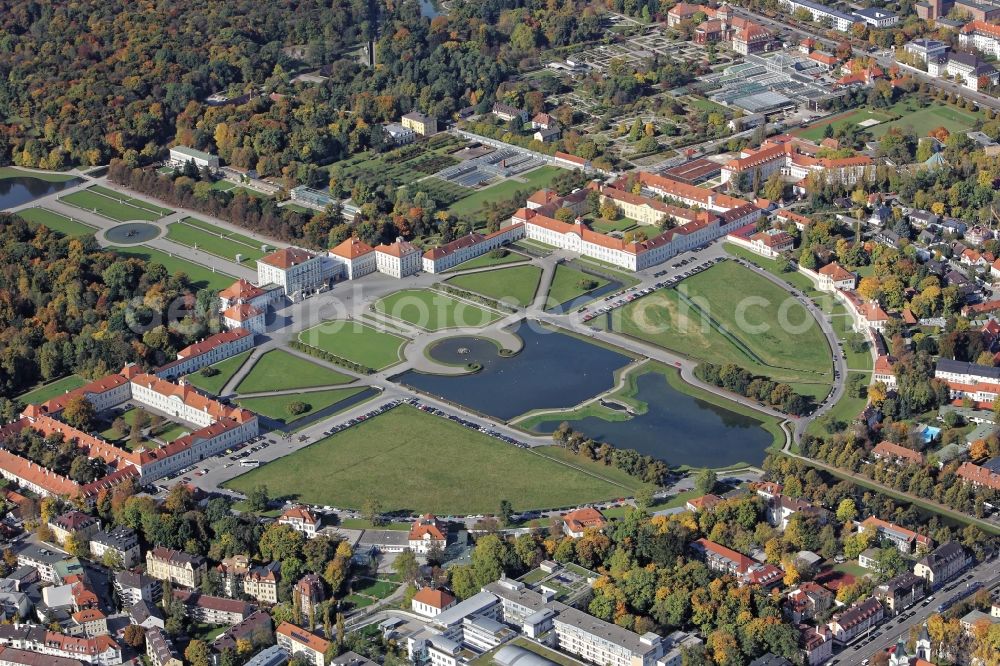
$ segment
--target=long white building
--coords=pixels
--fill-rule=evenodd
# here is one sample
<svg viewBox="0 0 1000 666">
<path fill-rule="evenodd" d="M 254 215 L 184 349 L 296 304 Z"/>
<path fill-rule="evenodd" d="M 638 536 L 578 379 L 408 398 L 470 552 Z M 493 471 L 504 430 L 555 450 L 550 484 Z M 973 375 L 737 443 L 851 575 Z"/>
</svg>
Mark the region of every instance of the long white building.
<svg viewBox="0 0 1000 666">
<path fill-rule="evenodd" d="M 497 231 L 486 235 L 474 232 L 461 237 L 441 246 L 425 251 L 422 258 L 423 270 L 428 273 L 436 274 L 447 270 L 465 262 L 523 238 L 525 233 L 524 225 L 519 223 L 506 226 Z"/>
</svg>

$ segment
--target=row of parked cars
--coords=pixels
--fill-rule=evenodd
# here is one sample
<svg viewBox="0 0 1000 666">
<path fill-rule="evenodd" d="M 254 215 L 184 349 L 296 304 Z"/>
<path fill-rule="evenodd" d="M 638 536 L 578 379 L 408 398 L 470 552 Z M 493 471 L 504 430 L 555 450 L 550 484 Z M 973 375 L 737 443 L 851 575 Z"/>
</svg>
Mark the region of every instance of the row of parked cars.
<svg viewBox="0 0 1000 666">
<path fill-rule="evenodd" d="M 641 289 L 632 288 L 620 291 L 605 298 L 606 305 L 601 306 L 592 311 L 585 307 L 581 308 L 578 312 L 586 312 L 582 319 L 585 323 L 602 314 L 612 311 L 659 289 L 672 287 L 678 282 L 705 270 L 717 262 L 724 260 L 720 258 L 714 258 L 703 262 L 668 280 L 658 282 L 651 286 Z M 694 260 L 686 260 L 673 266 L 677 268 Z M 653 275 L 660 278 L 667 271 L 661 271 Z"/>
<path fill-rule="evenodd" d="M 414 398 L 407 401 L 410 404 L 423 411 L 449 419 L 462 425 L 521 448 L 530 448 L 527 444 L 487 426 L 482 426 L 469 420 L 453 414 L 449 414 L 444 411 L 422 403 L 418 400 Z"/>
<path fill-rule="evenodd" d="M 390 410 L 402 404 L 403 400 L 394 400 L 384 404 L 377 408 L 342 423 L 334 426 L 328 430 L 323 432 L 323 436 L 327 437 L 366 420 Z"/>
</svg>

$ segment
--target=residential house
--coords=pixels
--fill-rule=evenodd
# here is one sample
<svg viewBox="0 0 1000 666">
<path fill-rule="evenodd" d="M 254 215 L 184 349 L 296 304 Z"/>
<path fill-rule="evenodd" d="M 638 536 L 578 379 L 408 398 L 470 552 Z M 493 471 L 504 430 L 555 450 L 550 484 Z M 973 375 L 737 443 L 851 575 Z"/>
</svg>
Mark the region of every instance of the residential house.
<svg viewBox="0 0 1000 666">
<path fill-rule="evenodd" d="M 804 658 L 805 663 L 809 666 L 818 666 L 829 660 L 833 654 L 833 633 L 825 624 L 817 627 L 802 624 L 798 626 L 799 632 L 799 646 Z"/>
<path fill-rule="evenodd" d="M 901 465 L 912 464 L 922 465 L 926 462 L 923 454 L 914 450 L 891 442 L 883 441 L 876 445 L 871 453 L 875 459 L 883 459 L 892 460 Z"/>
<path fill-rule="evenodd" d="M 279 516 L 277 523 L 286 525 L 303 534 L 310 539 L 316 536 L 321 520 L 304 506 L 295 506 L 287 509 Z"/>
<path fill-rule="evenodd" d="M 690 499 L 685 504 L 685 509 L 696 513 L 705 510 L 710 510 L 724 500 L 720 497 L 713 494 L 707 494 L 702 496 Z"/>
<path fill-rule="evenodd" d="M 200 584 L 207 571 L 207 565 L 205 559 L 199 556 L 194 556 L 158 545 L 146 552 L 146 568 L 147 574 L 155 578 L 188 588 L 195 588 Z"/>
<path fill-rule="evenodd" d="M 298 581 L 293 589 L 293 595 L 297 598 L 303 617 L 308 618 L 316 609 L 319 603 L 325 600 L 325 591 L 321 580 L 318 575 L 310 573 L 304 576 Z"/>
<path fill-rule="evenodd" d="M 783 530 L 787 527 L 790 520 L 794 515 L 800 513 L 804 515 L 816 517 L 820 524 L 825 524 L 828 519 L 827 511 L 819 507 L 815 507 L 807 501 L 778 494 L 767 500 L 767 520 L 771 525 Z"/>
<path fill-rule="evenodd" d="M 989 488 L 993 490 L 1000 490 L 1000 473 L 999 473 L 988 467 L 977 465 L 970 462 L 962 462 L 955 474 L 964 481 L 974 486 Z"/>
<path fill-rule="evenodd" d="M 162 584 L 160 580 L 147 575 L 128 571 L 115 571 L 113 585 L 115 592 L 123 607 L 128 607 L 140 601 L 144 601 L 155 604 L 162 596 Z"/>
<path fill-rule="evenodd" d="M 100 529 L 101 525 L 98 519 L 76 510 L 70 510 L 49 521 L 48 525 L 51 530 L 56 541 L 63 545 L 70 536 L 77 540 L 84 541 L 90 538 Z"/>
<path fill-rule="evenodd" d="M 447 540 L 447 525 L 430 514 L 425 514 L 416 520 L 411 527 L 408 537 L 408 547 L 418 554 L 426 554 L 436 548 L 443 550 L 446 546 Z"/>
<path fill-rule="evenodd" d="M 692 549 L 706 564 L 709 569 L 735 577 L 743 584 L 758 584 L 766 588 L 779 584 L 785 573 L 780 568 L 767 564 L 761 564 L 746 556 L 702 537 L 690 545 Z"/>
<path fill-rule="evenodd" d="M 294 657 L 298 655 L 314 666 L 325 666 L 325 654 L 329 646 L 328 641 L 288 622 L 283 622 L 276 628 L 276 637 L 277 643 L 285 652 Z"/>
<path fill-rule="evenodd" d="M 252 567 L 243 579 L 243 593 L 265 604 L 276 604 L 278 600 L 278 586 L 280 579 L 281 562 L 272 562 L 266 565 Z"/>
<path fill-rule="evenodd" d="M 597 509 L 590 507 L 585 507 L 568 513 L 563 516 L 563 533 L 574 538 L 578 538 L 582 537 L 587 529 L 600 530 L 606 526 L 607 521 L 603 514 Z"/>
<path fill-rule="evenodd" d="M 812 581 L 806 581 L 799 584 L 798 587 L 788 593 L 783 604 L 783 612 L 791 621 L 797 624 L 810 620 L 832 607 L 834 599 L 833 593 L 824 587 Z"/>
<path fill-rule="evenodd" d="M 125 608 L 132 625 L 133 624 L 139 625 L 147 629 L 154 627 L 164 628 L 165 624 L 164 619 L 158 606 L 146 601 L 141 600 Z"/>
<path fill-rule="evenodd" d="M 528 112 L 507 104 L 496 102 L 492 108 L 492 114 L 499 119 L 505 122 L 509 122 L 517 117 L 522 123 L 527 121 L 528 117 Z"/>
<path fill-rule="evenodd" d="M 880 354 L 875 361 L 872 382 L 881 382 L 885 385 L 887 390 L 895 390 L 897 387 L 897 381 L 895 372 L 893 368 L 896 359 L 885 354 Z"/>
</svg>

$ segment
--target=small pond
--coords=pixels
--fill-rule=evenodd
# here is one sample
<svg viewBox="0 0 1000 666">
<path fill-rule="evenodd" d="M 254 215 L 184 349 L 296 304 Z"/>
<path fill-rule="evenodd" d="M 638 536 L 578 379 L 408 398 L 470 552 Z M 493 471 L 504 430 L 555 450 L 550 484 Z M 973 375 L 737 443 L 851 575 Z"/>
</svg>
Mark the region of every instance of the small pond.
<svg viewBox="0 0 1000 666">
<path fill-rule="evenodd" d="M 53 193 L 59 192 L 79 184 L 83 180 L 76 178 L 61 182 L 50 182 L 29 176 L 16 176 L 7 178 L 0 178 L 0 210 L 5 210 L 19 206 Z"/>
<path fill-rule="evenodd" d="M 722 467 L 741 462 L 760 465 L 773 438 L 756 419 L 733 412 L 690 396 L 674 388 L 661 373 L 648 372 L 636 378 L 637 398 L 648 404 L 648 412 L 625 421 L 610 422 L 595 416 L 568 422 L 573 428 L 598 441 L 605 441 L 623 448 L 630 448 L 663 460 L 672 465 L 688 465 L 696 467 Z M 537 432 L 552 433 L 566 418 L 539 423 L 535 428 Z"/>
<path fill-rule="evenodd" d="M 483 368 L 475 374 L 455 376 L 425 374 L 411 370 L 401 374 L 395 380 L 412 387 L 500 419 L 508 419 L 536 408 L 567 408 L 613 388 L 615 371 L 629 363 L 630 359 L 625 355 L 563 333 L 545 330 L 540 327 L 521 324 L 514 332 L 523 340 L 524 346 L 520 353 L 510 357 L 500 357 L 495 341 L 471 336 L 462 336 L 443 340 L 428 351 L 431 357 L 443 363 L 455 365 L 480 364 Z"/>
</svg>

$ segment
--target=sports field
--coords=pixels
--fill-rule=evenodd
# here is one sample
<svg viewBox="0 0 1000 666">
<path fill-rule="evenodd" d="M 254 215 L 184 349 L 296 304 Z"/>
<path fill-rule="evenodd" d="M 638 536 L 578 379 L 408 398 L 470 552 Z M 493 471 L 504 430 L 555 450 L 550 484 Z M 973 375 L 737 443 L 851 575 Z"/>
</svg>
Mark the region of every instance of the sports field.
<svg viewBox="0 0 1000 666">
<path fill-rule="evenodd" d="M 321 349 L 358 364 L 377 370 L 384 368 L 401 360 L 401 350 L 406 341 L 403 337 L 382 331 L 357 321 L 336 320 L 321 324 L 300 333 L 299 340 L 305 344 Z"/>
<path fill-rule="evenodd" d="M 588 292 L 606 285 L 609 281 L 597 276 L 588 274 L 560 263 L 556 268 L 547 299 L 547 306 L 552 307 L 572 300 Z M 584 290 L 583 281 L 592 281 L 596 284 L 590 289 Z"/>
<path fill-rule="evenodd" d="M 333 386 L 352 382 L 353 378 L 296 356 L 285 351 L 276 349 L 268 352 L 261 356 L 236 388 L 237 393 L 243 394 L 324 386 Z"/>
<path fill-rule="evenodd" d="M 237 401 L 239 405 L 254 412 L 283 423 L 289 424 L 348 399 L 368 389 L 364 385 L 346 388 L 262 397 L 244 398 Z M 309 406 L 306 411 L 297 415 L 293 415 L 288 412 L 287 407 L 291 402 L 301 402 Z"/>
<path fill-rule="evenodd" d="M 220 290 L 234 283 L 235 277 L 222 272 L 215 272 L 209 268 L 159 250 L 142 246 L 134 246 L 132 247 L 112 247 L 117 254 L 139 258 L 164 265 L 169 273 L 173 274 L 181 272 L 187 275 L 193 286 L 199 289 L 208 288 L 215 290 Z"/>
<path fill-rule="evenodd" d="M 94 227 L 66 216 L 41 207 L 34 207 L 21 210 L 17 214 L 25 220 L 45 226 L 50 229 L 71 237 L 85 236 L 96 232 Z"/>
<path fill-rule="evenodd" d="M 431 290 L 419 289 L 409 289 L 393 293 L 378 300 L 375 304 L 376 311 L 401 320 L 430 331 L 460 327 L 482 327 L 501 318 L 500 314 Z"/>
<path fill-rule="evenodd" d="M 777 285 L 734 262 L 724 262 L 683 281 L 676 289 L 659 290 L 611 313 L 611 329 L 696 358 L 718 364 L 730 362 L 781 381 L 825 381 L 830 379 L 832 363 L 831 352 L 819 326 L 801 304 Z"/>
<path fill-rule="evenodd" d="M 510 302 L 522 307 L 532 303 L 543 271 L 540 267 L 531 265 L 504 268 L 462 275 L 448 279 L 447 283 L 459 288 L 481 294 L 499 301 Z"/>
<path fill-rule="evenodd" d="M 198 249 L 232 261 L 239 255 L 242 262 L 248 263 L 264 256 L 265 252 L 261 250 L 262 243 L 248 237 L 222 228 L 196 218 L 188 217 L 167 226 L 167 238 L 177 243 Z"/>
<path fill-rule="evenodd" d="M 219 395 L 225 385 L 251 354 L 253 350 L 249 350 L 242 353 L 209 366 L 219 373 L 210 377 L 202 374 L 198 371 L 185 375 L 186 379 L 194 386 L 214 395 Z"/>
<path fill-rule="evenodd" d="M 16 399 L 24 405 L 41 403 L 67 392 L 83 386 L 87 381 L 77 375 L 71 375 L 66 377 L 59 379 L 22 394 Z"/>
<path fill-rule="evenodd" d="M 560 167 L 550 166 L 543 166 L 531 171 L 478 191 L 458 201 L 451 206 L 449 211 L 457 216 L 472 215 L 480 211 L 486 202 L 499 201 L 508 199 L 520 190 L 526 190 L 530 193 L 550 185 L 552 181 L 561 171 Z"/>
<path fill-rule="evenodd" d="M 939 102 L 933 103 L 929 106 L 921 108 L 912 101 L 906 101 L 895 104 L 890 110 L 902 115 L 899 119 L 871 128 L 872 136 L 880 137 L 893 127 L 906 128 L 911 126 L 918 136 L 927 136 L 931 130 L 940 127 L 944 127 L 950 132 L 971 130 L 977 120 L 984 118 L 982 114 L 965 110 Z"/>
<path fill-rule="evenodd" d="M 76 192 L 60 198 L 63 202 L 85 210 L 92 211 L 107 218 L 121 222 L 135 220 L 155 221 L 174 212 L 169 209 L 95 185 L 82 191 Z"/>
<path fill-rule="evenodd" d="M 501 499 L 510 499 L 516 510 L 573 505 L 624 496 L 629 490 L 553 460 L 507 444 L 453 422 L 403 405 L 359 424 L 227 482 L 225 486 L 244 493 L 263 483 L 274 496 L 293 496 L 304 502 L 325 505 L 360 507 L 368 498 L 377 499 L 387 511 L 401 510 L 445 514 L 487 513 L 496 511 Z M 600 471 L 596 464 L 582 469 Z"/>
</svg>

